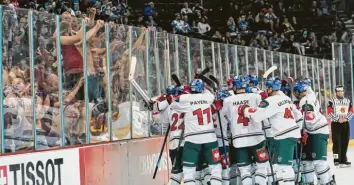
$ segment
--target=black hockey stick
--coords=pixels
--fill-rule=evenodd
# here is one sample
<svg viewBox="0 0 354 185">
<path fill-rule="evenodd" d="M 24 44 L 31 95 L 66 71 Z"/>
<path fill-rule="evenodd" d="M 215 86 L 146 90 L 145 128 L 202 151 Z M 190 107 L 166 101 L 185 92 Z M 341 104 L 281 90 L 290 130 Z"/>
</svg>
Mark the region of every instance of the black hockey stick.
<svg viewBox="0 0 354 185">
<path fill-rule="evenodd" d="M 182 85 L 179 79 L 176 74 L 172 74 L 171 77 L 176 84 L 176 87 L 180 87 Z"/>
<path fill-rule="evenodd" d="M 216 87 L 220 87 L 219 80 L 218 82 L 217 78 L 212 75 L 209 75 L 209 78 L 218 86 Z"/>
<path fill-rule="evenodd" d="M 197 75 L 199 79 L 202 75 L 203 76 L 209 72 L 211 70 L 209 69 L 211 68 L 207 67 L 201 72 L 199 72 L 201 73 Z"/>
<path fill-rule="evenodd" d="M 226 148 L 224 138 L 223 129 L 221 121 L 220 111 L 217 111 L 218 121 L 219 119 L 219 124 L 221 132 L 222 141 L 223 149 L 225 153 L 224 155 L 225 155 L 226 166 L 228 167 L 228 163 L 229 165 L 228 161 Z M 210 75 L 209 77 L 217 86 L 218 88 L 219 86 L 219 82 L 214 76 Z M 215 90 L 214 88 L 215 93 L 217 90 L 214 85 Z"/>
<path fill-rule="evenodd" d="M 300 148 L 299 159 L 298 168 L 298 172 L 296 176 L 295 182 L 297 182 L 300 174 L 301 173 L 300 169 L 302 161 L 302 155 L 303 147 L 303 143 L 301 140 L 300 144 Z M 307 104 L 307 100 L 306 99 L 305 104 L 304 116 L 303 123 L 303 127 L 304 127 L 306 122 L 307 106 L 308 102 Z"/>
<path fill-rule="evenodd" d="M 170 124 L 168 124 L 168 126 L 167 130 L 165 134 L 165 136 L 161 149 L 158 160 L 157 161 L 154 172 L 153 177 L 153 179 L 155 179 L 157 172 L 157 171 L 159 167 L 160 162 L 162 157 L 163 151 L 165 147 L 167 140 L 168 135 L 170 130 Z"/>
<path fill-rule="evenodd" d="M 268 152 L 269 163 L 271 171 L 272 179 L 273 179 L 272 184 L 273 185 L 277 185 L 276 181 L 275 180 L 275 172 L 274 174 L 273 164 L 272 157 L 270 157 L 270 153 L 271 154 L 269 150 L 267 152 Z M 264 121 L 262 121 L 262 131 L 263 129 L 266 145 L 267 147 L 268 145 L 268 149 L 269 149 L 269 145 L 267 139 L 267 135 L 265 129 Z"/>
</svg>

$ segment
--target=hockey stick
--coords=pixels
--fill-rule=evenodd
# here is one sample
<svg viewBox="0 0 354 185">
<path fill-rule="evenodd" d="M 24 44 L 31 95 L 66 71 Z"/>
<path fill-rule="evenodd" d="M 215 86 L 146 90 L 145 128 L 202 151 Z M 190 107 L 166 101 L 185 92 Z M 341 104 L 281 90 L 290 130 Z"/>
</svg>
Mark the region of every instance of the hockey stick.
<svg viewBox="0 0 354 185">
<path fill-rule="evenodd" d="M 163 151 L 165 147 L 168 136 L 170 129 L 170 124 L 168 124 L 168 126 L 167 131 L 166 131 L 164 140 L 162 146 L 159 156 L 159 157 L 156 164 L 153 176 L 153 179 L 155 179 L 157 172 L 157 171 L 159 167 L 160 162 L 162 157 Z"/>
<path fill-rule="evenodd" d="M 210 72 L 210 68 L 208 67 L 207 67 L 201 72 L 199 72 L 201 73 L 197 75 L 197 78 L 201 78 L 199 77 L 203 76 L 209 72 Z"/>
<path fill-rule="evenodd" d="M 278 68 L 275 66 L 273 66 L 267 70 L 264 74 L 262 80 L 262 87 L 264 83 L 264 81 L 269 75 L 270 74 L 276 70 Z M 274 185 L 276 184 L 275 177 L 275 175 L 273 167 L 273 163 L 271 159 L 269 159 L 269 163 L 272 175 L 273 182 L 271 183 Z M 265 138 L 266 146 L 269 146 L 267 139 L 267 135 L 265 129 L 264 121 L 262 121 L 262 128 Z M 269 158 L 269 153 L 271 152 L 267 151 L 268 152 L 268 156 Z"/>
<path fill-rule="evenodd" d="M 302 159 L 303 143 L 301 140 L 300 145 L 300 151 L 299 155 L 300 154 L 298 166 L 298 172 L 295 179 L 296 179 L 296 183 L 298 181 L 301 171 L 300 172 L 301 168 L 300 170 Z M 304 116 L 303 123 L 303 127 L 304 127 L 306 122 L 307 106 L 308 103 L 306 99 L 305 104 Z"/>
<path fill-rule="evenodd" d="M 224 139 L 223 129 L 221 121 L 220 111 L 217 111 L 218 121 L 219 119 L 219 124 L 221 132 L 222 141 L 223 149 L 225 153 L 224 156 L 225 154 L 225 158 L 227 169 L 228 167 L 228 158 L 227 154 L 226 147 Z M 217 86 L 218 88 L 219 86 L 219 82 L 214 76 L 210 75 L 209 77 Z M 213 90 L 216 92 L 217 90 L 218 89 Z"/>
<path fill-rule="evenodd" d="M 172 80 L 176 83 L 176 87 L 180 87 L 182 85 L 179 79 L 176 74 L 172 74 L 171 76 Z"/>
<path fill-rule="evenodd" d="M 136 67 L 137 59 L 136 57 L 132 57 L 130 65 L 129 77 L 128 78 L 131 84 L 137 91 L 142 97 L 145 103 L 146 103 L 146 107 L 151 111 L 153 108 L 152 101 L 151 99 L 145 92 L 137 83 L 134 78 L 135 71 Z"/>
<path fill-rule="evenodd" d="M 264 80 L 267 79 L 267 78 L 269 75 L 270 74 L 276 70 L 277 68 L 277 66 L 273 66 L 271 67 L 263 74 L 262 79 L 262 87 L 264 84 Z M 263 91 L 263 86 L 262 89 Z"/>
</svg>

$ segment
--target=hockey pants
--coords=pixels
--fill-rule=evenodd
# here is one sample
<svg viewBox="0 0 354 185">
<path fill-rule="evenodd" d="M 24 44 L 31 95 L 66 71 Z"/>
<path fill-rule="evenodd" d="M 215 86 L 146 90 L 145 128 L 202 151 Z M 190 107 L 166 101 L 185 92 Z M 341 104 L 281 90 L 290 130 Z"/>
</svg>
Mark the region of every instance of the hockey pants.
<svg viewBox="0 0 354 185">
<path fill-rule="evenodd" d="M 222 177 L 221 179 L 222 168 L 220 162 L 220 155 L 217 141 L 210 143 L 200 144 L 192 143 L 187 141 L 184 145 L 183 160 L 183 169 L 184 185 L 195 185 L 196 183 L 195 176 L 196 178 L 196 165 L 199 159 L 199 156 L 203 156 L 204 159 L 208 165 L 209 170 L 211 175 L 210 182 L 211 185 L 222 185 Z"/>
<path fill-rule="evenodd" d="M 314 182 L 315 174 L 316 174 L 320 184 L 325 184 L 329 183 L 332 179 L 332 174 L 329 165 L 327 161 L 327 142 L 329 135 L 327 134 L 308 134 L 308 138 L 306 143 L 303 147 L 302 159 L 303 171 L 306 183 L 312 183 Z"/>
</svg>

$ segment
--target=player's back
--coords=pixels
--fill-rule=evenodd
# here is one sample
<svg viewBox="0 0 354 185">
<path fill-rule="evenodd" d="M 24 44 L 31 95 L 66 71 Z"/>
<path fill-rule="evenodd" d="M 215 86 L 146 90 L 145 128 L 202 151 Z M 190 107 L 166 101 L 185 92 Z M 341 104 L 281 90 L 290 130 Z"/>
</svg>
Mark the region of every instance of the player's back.
<svg viewBox="0 0 354 185">
<path fill-rule="evenodd" d="M 307 95 L 301 99 L 299 105 L 304 114 L 305 114 L 306 111 L 305 122 L 305 127 L 308 133 L 316 133 L 329 134 L 329 132 L 328 123 L 326 118 L 321 112 L 321 108 L 319 102 L 314 94 L 309 94 Z"/>
<path fill-rule="evenodd" d="M 238 94 L 228 97 L 224 99 L 224 105 L 222 111 L 228 118 L 231 122 L 230 127 L 232 135 L 233 146 L 239 148 L 243 147 L 252 146 L 257 144 L 264 140 L 264 136 L 262 130 L 262 124 L 249 119 L 244 117 L 240 117 L 238 114 L 238 106 L 246 104 L 252 107 L 257 107 L 261 101 L 261 97 L 259 94 L 251 93 Z"/>
<path fill-rule="evenodd" d="M 259 105 L 259 107 L 264 107 L 269 106 L 270 110 L 269 111 L 273 112 L 273 116 L 269 118 L 269 121 L 271 125 L 271 129 L 274 134 L 275 139 L 294 138 L 299 138 L 300 136 L 300 129 L 296 122 L 295 116 L 292 109 L 294 108 L 294 106 L 290 98 L 284 94 L 279 94 L 277 95 L 268 97 L 268 98 Z"/>
<path fill-rule="evenodd" d="M 185 141 L 188 141 L 199 144 L 208 143 L 216 141 L 215 129 L 214 128 L 212 116 L 211 105 L 214 100 L 214 95 L 210 93 L 204 93 L 200 94 L 188 94 L 182 95 L 174 102 L 171 105 L 172 110 L 185 113 L 184 117 L 185 129 L 184 133 Z"/>
<path fill-rule="evenodd" d="M 185 113 L 178 112 L 174 110 L 169 107 L 168 109 L 168 113 L 170 126 L 170 131 L 169 135 L 170 139 L 169 148 L 172 150 L 177 148 L 178 146 L 181 135 L 184 125 L 184 117 Z M 182 147 L 183 145 L 183 141 L 181 145 Z"/>
</svg>

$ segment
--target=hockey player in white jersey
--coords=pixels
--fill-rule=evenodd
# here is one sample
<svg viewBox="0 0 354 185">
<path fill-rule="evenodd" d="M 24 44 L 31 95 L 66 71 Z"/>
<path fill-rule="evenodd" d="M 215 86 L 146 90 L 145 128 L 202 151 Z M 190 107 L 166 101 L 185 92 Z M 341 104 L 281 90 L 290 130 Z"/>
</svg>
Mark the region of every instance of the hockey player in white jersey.
<svg viewBox="0 0 354 185">
<path fill-rule="evenodd" d="M 169 153 L 171 161 L 174 166 L 172 167 L 171 176 L 168 185 L 180 185 L 183 178 L 182 171 L 182 158 L 184 141 L 182 140 L 179 151 L 177 150 L 179 142 L 183 127 L 184 127 L 183 123 L 184 113 L 180 113 L 175 111 L 170 108 L 170 104 L 172 103 L 174 99 L 178 98 L 179 95 L 183 93 L 183 87 L 177 87 L 170 85 L 166 90 L 166 95 L 162 95 L 162 96 L 158 98 L 154 105 L 153 118 L 155 122 L 161 124 L 166 125 L 170 124 L 169 138 Z"/>
<path fill-rule="evenodd" d="M 265 81 L 266 91 L 269 96 L 268 98 L 263 100 L 257 107 L 249 107 L 249 105 L 243 105 L 239 106 L 239 115 L 248 118 L 253 121 L 258 122 L 268 119 L 271 126 L 270 130 L 274 137 L 274 168 L 277 178 L 277 183 L 280 185 L 294 185 L 295 175 L 292 166 L 294 149 L 295 149 L 297 139 L 300 138 L 300 130 L 297 124 L 292 111 L 292 103 L 290 98 L 280 91 L 281 84 L 280 79 L 276 78 L 271 78 Z"/>
<path fill-rule="evenodd" d="M 184 114 L 184 137 L 185 141 L 183 151 L 183 157 L 182 157 L 184 185 L 196 185 L 195 178 L 196 166 L 201 155 L 203 156 L 209 167 L 211 174 L 211 185 L 222 185 L 221 173 L 220 155 L 216 136 L 212 118 L 211 105 L 215 98 L 213 94 L 208 93 L 204 93 L 205 85 L 203 81 L 199 79 L 194 79 L 191 83 L 190 87 L 191 89 L 191 94 L 186 94 L 182 95 L 171 104 L 171 109 Z"/>
<path fill-rule="evenodd" d="M 223 100 L 231 95 L 229 92 L 228 88 L 222 88 L 216 92 L 216 99 L 213 104 L 212 107 L 213 118 L 214 122 L 215 132 L 217 137 L 219 149 L 221 155 L 222 173 L 222 184 L 225 185 L 229 185 L 230 183 L 229 168 L 228 168 L 230 164 L 229 149 L 229 145 L 228 132 L 229 124 L 228 119 L 226 119 L 224 114 L 221 110 L 223 106 Z M 219 117 L 217 112 L 219 112 L 220 116 L 220 123 L 219 122 Z M 222 130 L 221 131 L 220 124 L 221 122 L 222 126 Z M 223 134 L 220 133 L 222 132 Z M 225 149 L 224 147 L 225 144 Z"/>
<path fill-rule="evenodd" d="M 256 107 L 262 101 L 260 95 L 253 93 L 246 94 L 245 90 L 247 86 L 247 79 L 241 76 L 233 79 L 233 83 L 235 95 L 224 98 L 222 112 L 231 122 L 230 127 L 232 135 L 233 151 L 235 155 L 234 163 L 236 163 L 240 171 L 241 179 L 243 185 L 252 185 L 251 166 L 253 161 L 250 157 L 254 157 L 258 167 L 255 176 L 255 184 L 260 185 L 267 185 L 267 176 L 268 156 L 265 144 L 265 138 L 263 134 L 261 121 L 250 120 L 242 115 L 238 114 L 238 107 L 245 105 Z"/>
<path fill-rule="evenodd" d="M 302 81 L 296 84 L 296 94 L 301 98 L 299 106 L 304 115 L 305 121 L 304 129 L 307 133 L 308 136 L 304 135 L 302 140 L 303 142 L 302 163 L 304 172 L 305 180 L 307 184 L 313 184 L 314 182 L 315 173 L 316 173 L 321 185 L 332 185 L 336 183 L 330 169 L 329 165 L 327 161 L 327 149 L 329 134 L 329 130 L 328 123 L 326 118 L 321 112 L 320 104 L 319 103 L 314 92 L 313 92 L 308 83 Z"/>
</svg>

